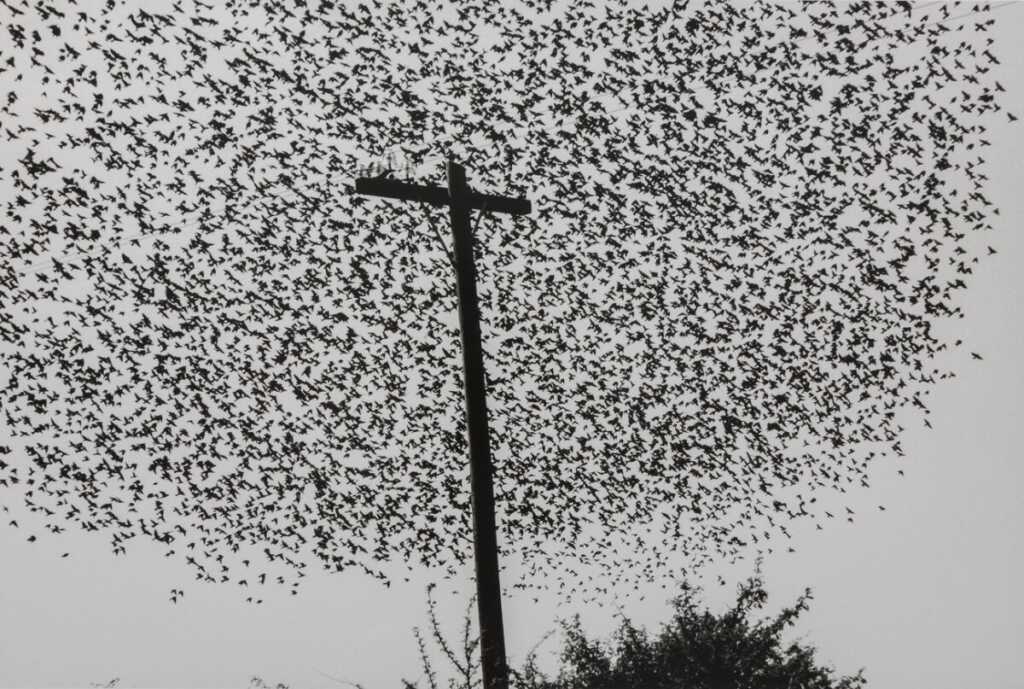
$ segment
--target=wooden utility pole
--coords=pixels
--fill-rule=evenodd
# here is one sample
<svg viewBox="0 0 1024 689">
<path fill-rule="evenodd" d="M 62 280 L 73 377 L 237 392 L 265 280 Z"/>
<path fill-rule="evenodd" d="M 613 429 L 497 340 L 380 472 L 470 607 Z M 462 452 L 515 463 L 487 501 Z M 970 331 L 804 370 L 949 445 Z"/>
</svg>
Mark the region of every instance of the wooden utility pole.
<svg viewBox="0 0 1024 689">
<path fill-rule="evenodd" d="M 418 185 L 388 178 L 356 178 L 355 193 L 448 207 L 452 228 L 465 379 L 465 395 L 470 461 L 475 562 L 483 681 L 484 689 L 508 689 L 508 678 L 501 605 L 493 489 L 493 470 L 490 452 L 485 390 L 485 383 L 470 215 L 473 209 L 516 215 L 530 214 L 531 206 L 529 200 L 475 193 L 468 189 L 464 167 L 449 157 L 447 164 L 447 187 Z"/>
</svg>

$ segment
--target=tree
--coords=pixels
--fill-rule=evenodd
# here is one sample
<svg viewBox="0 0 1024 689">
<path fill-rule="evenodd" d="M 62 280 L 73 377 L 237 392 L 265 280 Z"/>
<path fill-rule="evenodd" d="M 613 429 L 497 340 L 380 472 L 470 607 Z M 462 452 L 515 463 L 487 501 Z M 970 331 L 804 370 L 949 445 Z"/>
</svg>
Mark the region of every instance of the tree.
<svg viewBox="0 0 1024 689">
<path fill-rule="evenodd" d="M 468 492 L 452 289 L 447 262 L 422 215 L 344 194 L 360 152 L 377 156 L 398 146 L 415 159 L 455 150 L 484 187 L 531 195 L 537 214 L 517 222 L 481 222 L 476 232 L 502 553 L 528 563 L 519 586 L 556 584 L 567 593 L 601 593 L 609 583 L 669 576 L 669 557 L 686 555 L 688 566 L 761 549 L 793 519 L 822 517 L 816 496 L 868 481 L 871 461 L 901 451 L 898 411 L 916 405 L 948 371 L 934 357 L 955 344 L 943 325 L 961 314 L 955 299 L 977 263 L 993 209 L 984 195 L 985 124 L 1000 111 L 987 5 L 959 13 L 945 4 L 815 2 L 639 6 L 617 0 L 556 6 L 547 2 L 354 5 L 181 0 L 162 13 L 121 2 L 65 10 L 29 0 L 8 0 L 0 10 L 11 40 L 0 66 L 5 84 L 0 275 L 0 487 L 59 531 L 68 523 L 109 533 L 115 553 L 139 535 L 162 542 L 207 581 L 296 584 L 311 562 L 333 571 L 356 566 L 385 580 L 388 561 L 443 567 L 451 575 L 470 555 Z M 585 581 L 573 561 L 599 564 L 604 577 Z"/>
<path fill-rule="evenodd" d="M 736 605 L 719 617 L 698 607 L 694 590 L 687 589 L 673 601 L 673 623 L 664 625 L 656 640 L 650 641 L 645 630 L 637 630 L 625 616 L 614 638 L 615 646 L 607 651 L 602 644 L 587 639 L 580 627 L 578 617 L 563 626 L 568 640 L 562 654 L 563 665 L 557 681 L 544 680 L 534 684 L 531 689 L 743 689 L 791 689 L 856 689 L 864 686 L 863 669 L 853 676 L 833 677 L 833 669 L 817 664 L 813 647 L 796 642 L 785 644 L 780 636 L 808 606 L 811 595 L 809 588 L 794 604 L 770 620 L 750 620 L 751 611 L 762 609 L 767 597 L 761 578 L 753 578 L 741 586 Z"/>
<path fill-rule="evenodd" d="M 859 689 L 865 685 L 863 669 L 851 676 L 835 677 L 833 669 L 817 663 L 814 648 L 800 641 L 785 643 L 783 635 L 809 607 L 812 592 L 807 588 L 794 604 L 768 619 L 753 619 L 753 615 L 765 607 L 768 596 L 759 566 L 755 574 L 739 586 L 736 603 L 722 614 L 716 615 L 699 604 L 700 589 L 682 581 L 679 594 L 671 601 L 672 617 L 652 641 L 645 629 L 637 629 L 625 614 L 610 643 L 586 638 L 577 615 L 561 622 L 564 638 L 557 677 L 550 678 L 537 668 L 537 644 L 528 654 L 521 668 L 511 670 L 515 689 L 801 689 Z M 428 589 L 429 614 L 433 638 L 458 672 L 446 682 L 448 689 L 474 689 L 478 684 L 471 662 L 477 639 L 470 639 L 470 615 L 467 607 L 461 653 L 457 654 L 444 639 L 436 619 L 435 605 Z M 438 689 L 442 686 L 428 658 L 423 638 L 418 629 L 415 633 L 424 666 L 426 689 Z M 420 684 L 405 680 L 405 689 L 417 689 Z"/>
</svg>

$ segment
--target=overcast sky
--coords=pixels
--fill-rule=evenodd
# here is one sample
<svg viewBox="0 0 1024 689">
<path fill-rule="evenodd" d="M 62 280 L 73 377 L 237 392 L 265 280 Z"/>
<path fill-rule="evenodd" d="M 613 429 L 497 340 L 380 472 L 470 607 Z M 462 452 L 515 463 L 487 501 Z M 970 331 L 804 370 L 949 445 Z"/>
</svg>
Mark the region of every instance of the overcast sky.
<svg viewBox="0 0 1024 689">
<path fill-rule="evenodd" d="M 813 524 L 792 524 L 793 542 L 783 543 L 764 563 L 771 613 L 794 601 L 804 587 L 812 587 L 815 598 L 796 631 L 843 674 L 864 667 L 872 689 L 979 687 L 1005 689 L 1022 687 L 1019 655 L 1024 637 L 1024 555 L 1021 451 L 1024 327 L 1024 241 L 1018 227 L 1024 215 L 1021 181 L 1024 154 L 1019 123 L 992 128 L 988 153 L 989 196 L 1001 210 L 990 242 L 1000 253 L 987 259 L 961 297 L 963 337 L 983 360 L 959 351 L 958 378 L 942 382 L 930 397 L 932 430 L 913 417 L 906 425 L 905 458 L 875 465 L 873 486 L 850 497 L 859 519 L 815 532 Z M 425 586 L 436 578 L 425 572 L 405 584 L 399 576 L 390 589 L 362 575 L 311 573 L 298 596 L 271 595 L 262 606 L 246 605 L 234 587 L 193 584 L 180 604 L 170 604 L 167 591 L 194 576 L 184 563 L 163 557 L 163 549 L 138 541 L 123 556 L 112 556 L 106 535 L 71 533 L 28 544 L 25 530 L 8 527 L 6 518 L 0 528 L 0 687 L 72 687 L 122 677 L 122 687 L 244 687 L 254 675 L 300 688 L 341 687 L 330 675 L 377 689 L 399 687 L 399 679 L 422 676 L 412 626 L 427 627 Z M 509 661 L 518 667 L 525 653 L 561 618 L 579 612 L 588 633 L 604 637 L 617 625 L 610 608 L 555 607 L 547 597 L 532 593 L 507 596 L 503 602 Z M 1016 37 L 1024 34 L 1024 2 L 997 9 L 994 35 L 1007 108 L 1024 117 L 1024 48 Z M 437 595 L 445 629 L 455 641 L 472 586 L 469 569 L 457 584 L 440 582 Z M 754 564 L 709 570 L 702 581 L 710 604 L 720 610 Z M 657 588 L 624 612 L 653 632 L 668 616 L 667 595 Z M 561 638 L 558 634 L 541 646 L 540 665 L 551 669 Z M 448 669 L 435 651 L 436 668 Z"/>
</svg>

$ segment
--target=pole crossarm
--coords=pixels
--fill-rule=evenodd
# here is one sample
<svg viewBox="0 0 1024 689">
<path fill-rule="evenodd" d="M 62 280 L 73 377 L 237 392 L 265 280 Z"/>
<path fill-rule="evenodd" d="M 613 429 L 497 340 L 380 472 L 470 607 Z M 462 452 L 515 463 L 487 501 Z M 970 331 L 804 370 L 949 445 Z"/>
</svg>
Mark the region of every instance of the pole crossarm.
<svg viewBox="0 0 1024 689">
<path fill-rule="evenodd" d="M 449 206 L 452 200 L 449 188 L 442 186 L 420 185 L 393 179 L 364 177 L 355 180 L 355 193 L 358 194 L 425 203 L 441 207 Z M 531 211 L 531 202 L 526 199 L 495 195 L 483 194 L 470 191 L 461 201 L 469 208 L 513 215 L 528 215 Z"/>
</svg>

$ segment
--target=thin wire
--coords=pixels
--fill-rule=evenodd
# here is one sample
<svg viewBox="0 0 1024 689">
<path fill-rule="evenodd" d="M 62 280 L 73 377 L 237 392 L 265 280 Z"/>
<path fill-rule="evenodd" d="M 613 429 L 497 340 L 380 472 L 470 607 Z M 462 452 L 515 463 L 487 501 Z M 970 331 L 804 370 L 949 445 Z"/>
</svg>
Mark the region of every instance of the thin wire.
<svg viewBox="0 0 1024 689">
<path fill-rule="evenodd" d="M 471 237 L 475 237 L 481 220 L 483 216 L 486 212 L 487 206 L 487 200 L 485 197 L 482 203 L 482 207 L 479 213 L 471 233 Z"/>
<path fill-rule="evenodd" d="M 453 270 L 457 271 L 457 266 L 454 258 L 436 225 L 428 214 L 427 217 L 427 221 L 433 230 L 441 246 L 448 258 Z"/>
<path fill-rule="evenodd" d="M 350 686 L 355 687 L 358 689 L 364 689 L 361 685 L 342 679 L 333 676 L 323 672 L 315 667 L 314 670 L 326 678 L 330 679 L 337 682 Z"/>
<path fill-rule="evenodd" d="M 428 215 L 428 222 L 435 233 L 443 249 L 448 257 L 453 270 L 457 272 L 458 268 L 454 257 L 448 249 L 448 247 L 436 225 L 431 220 Z M 487 200 L 484 198 L 481 210 L 471 231 L 471 238 L 475 237 L 481 219 L 487 208 Z"/>
</svg>

